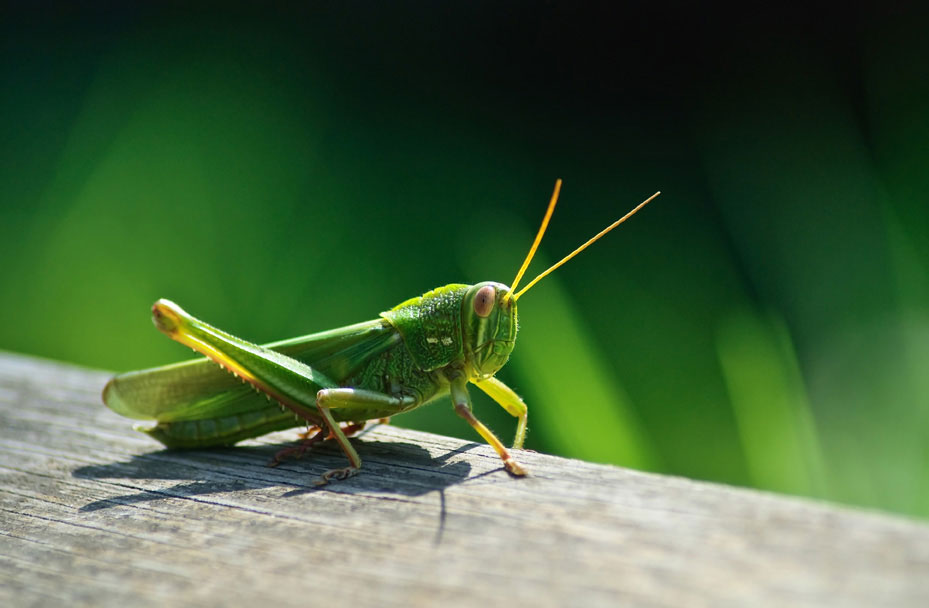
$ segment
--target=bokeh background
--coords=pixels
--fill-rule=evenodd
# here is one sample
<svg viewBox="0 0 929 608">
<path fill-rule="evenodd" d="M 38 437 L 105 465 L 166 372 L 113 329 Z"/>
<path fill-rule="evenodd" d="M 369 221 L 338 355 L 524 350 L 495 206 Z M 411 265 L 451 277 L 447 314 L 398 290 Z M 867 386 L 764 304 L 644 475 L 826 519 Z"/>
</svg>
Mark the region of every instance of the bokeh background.
<svg viewBox="0 0 929 608">
<path fill-rule="evenodd" d="M 520 302 L 521 332 L 512 360 L 499 374 L 530 403 L 529 448 L 573 457 L 873 507 L 921 517 L 929 516 L 929 40 L 922 9 L 896 4 L 806 4 L 801 8 L 634 2 L 593 9 L 558 3 L 310 3 L 249 9 L 222 4 L 215 10 L 138 6 L 94 11 L 46 2 L 6 10 L 3 25 L 0 196 L 0 348 L 120 371 L 186 359 L 190 352 L 152 329 L 148 308 L 157 297 L 169 297 L 202 318 L 250 340 L 265 342 L 358 322 L 437 285 L 495 279 L 509 284 L 525 254 L 557 177 L 564 178 L 563 198 L 532 270 L 541 270 L 656 190 L 664 194 L 631 221 L 533 289 Z M 477 439 L 449 408 L 438 404 L 395 419 L 396 424 Z M 514 421 L 482 395 L 475 395 L 478 415 L 509 440 Z"/>
</svg>

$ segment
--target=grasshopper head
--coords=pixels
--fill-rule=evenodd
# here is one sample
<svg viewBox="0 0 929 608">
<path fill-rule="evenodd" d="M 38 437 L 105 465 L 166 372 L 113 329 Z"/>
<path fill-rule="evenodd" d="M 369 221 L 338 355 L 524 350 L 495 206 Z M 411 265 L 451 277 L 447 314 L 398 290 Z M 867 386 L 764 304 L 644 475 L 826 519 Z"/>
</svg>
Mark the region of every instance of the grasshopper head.
<svg viewBox="0 0 929 608">
<path fill-rule="evenodd" d="M 485 379 L 490 377 L 505 364 L 514 347 L 517 330 L 517 316 L 516 301 L 543 278 L 567 262 L 619 225 L 661 193 L 657 192 L 539 275 L 520 290 L 516 290 L 540 243 L 556 205 L 562 182 L 558 179 L 547 210 L 535 239 L 511 286 L 493 282 L 483 282 L 468 288 L 462 303 L 462 325 L 465 357 L 470 364 L 472 379 Z"/>
<path fill-rule="evenodd" d="M 474 376 L 481 378 L 490 378 L 505 364 L 514 347 L 517 330 L 516 298 L 506 297 L 510 290 L 509 286 L 494 282 L 482 282 L 471 287 L 467 292 L 462 302 L 463 333 L 466 356 L 472 367 Z"/>
</svg>

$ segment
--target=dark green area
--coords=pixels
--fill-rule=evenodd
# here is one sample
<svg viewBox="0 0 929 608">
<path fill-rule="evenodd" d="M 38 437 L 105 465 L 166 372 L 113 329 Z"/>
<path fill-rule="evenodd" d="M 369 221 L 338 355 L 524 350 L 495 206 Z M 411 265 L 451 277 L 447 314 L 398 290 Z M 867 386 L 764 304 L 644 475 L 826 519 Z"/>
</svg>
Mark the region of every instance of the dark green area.
<svg viewBox="0 0 929 608">
<path fill-rule="evenodd" d="M 925 15 L 859 5 L 840 14 L 824 7 L 707 14 L 708 7 L 627 5 L 595 12 L 557 4 L 356 4 L 312 4 L 300 10 L 186 12 L 135 8 L 85 14 L 50 4 L 3 18 L 0 154 L 0 348 L 122 371 L 172 362 L 190 355 L 150 325 L 149 305 L 160 296 L 245 339 L 266 342 L 357 322 L 441 284 L 487 280 L 510 282 L 526 252 L 557 176 L 565 180 L 561 202 L 530 277 L 658 189 L 664 192 L 656 203 L 520 299 L 521 331 L 512 360 L 499 374 L 530 403 L 530 447 L 541 451 L 929 516 L 929 46 Z M 441 403 L 395 419 L 395 423 L 478 439 Z M 474 390 L 478 415 L 508 439 L 515 422 Z"/>
</svg>

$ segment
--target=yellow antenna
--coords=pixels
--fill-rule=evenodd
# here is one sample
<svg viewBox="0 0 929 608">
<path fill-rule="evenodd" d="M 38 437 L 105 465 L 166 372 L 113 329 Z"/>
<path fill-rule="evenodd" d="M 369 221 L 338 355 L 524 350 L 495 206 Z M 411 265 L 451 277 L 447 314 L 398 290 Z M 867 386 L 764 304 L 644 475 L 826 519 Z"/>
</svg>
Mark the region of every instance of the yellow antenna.
<svg viewBox="0 0 929 608">
<path fill-rule="evenodd" d="M 529 252 L 510 287 L 510 291 L 505 294 L 503 301 L 506 302 L 513 293 L 528 267 L 542 239 L 557 202 L 562 183 L 562 179 L 557 179 L 549 205 L 539 230 L 531 247 Z"/>
<path fill-rule="evenodd" d="M 558 262 L 540 274 L 521 290 L 512 296 L 515 301 L 543 278 L 571 259 L 640 210 L 644 206 L 656 198 L 660 194 L 660 190 L 638 205 L 624 216 L 613 223 Z M 557 180 L 553 197 L 539 233 L 522 268 L 517 276 L 517 281 L 520 279 L 537 247 L 550 217 L 561 185 L 561 180 Z M 515 289 L 515 282 L 507 296 Z"/>
</svg>

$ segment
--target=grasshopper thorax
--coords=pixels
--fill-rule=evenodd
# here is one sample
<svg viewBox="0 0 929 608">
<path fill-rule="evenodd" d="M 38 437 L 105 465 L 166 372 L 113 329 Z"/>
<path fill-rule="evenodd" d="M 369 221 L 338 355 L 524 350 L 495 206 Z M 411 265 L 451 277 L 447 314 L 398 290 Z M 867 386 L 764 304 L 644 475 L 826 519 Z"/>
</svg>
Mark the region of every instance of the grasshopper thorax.
<svg viewBox="0 0 929 608">
<path fill-rule="evenodd" d="M 517 318 L 516 299 L 506 296 L 510 291 L 509 287 L 501 283 L 493 282 L 482 282 L 470 287 L 465 294 L 461 305 L 462 333 L 465 359 L 471 369 L 471 375 L 475 378 L 485 379 L 494 375 L 507 361 L 514 347 L 517 330 Z"/>
<path fill-rule="evenodd" d="M 504 297 L 511 291 L 508 286 L 494 282 L 486 282 L 475 285 L 451 284 L 436 288 L 416 298 L 412 298 L 381 314 L 401 335 L 408 350 L 419 369 L 428 372 L 449 365 L 462 366 L 471 378 L 488 378 L 503 366 L 514 346 L 516 334 L 516 299 Z"/>
</svg>

